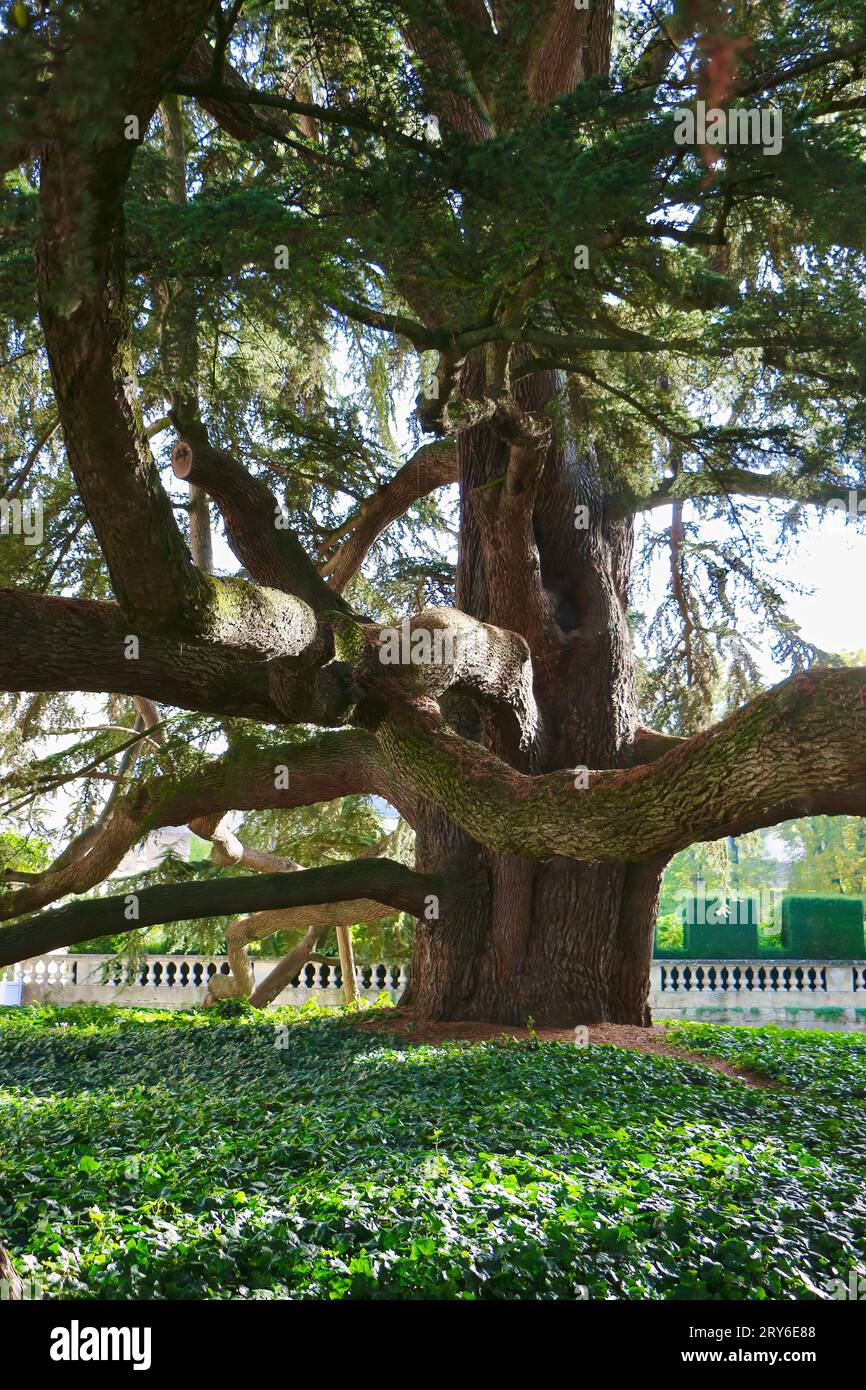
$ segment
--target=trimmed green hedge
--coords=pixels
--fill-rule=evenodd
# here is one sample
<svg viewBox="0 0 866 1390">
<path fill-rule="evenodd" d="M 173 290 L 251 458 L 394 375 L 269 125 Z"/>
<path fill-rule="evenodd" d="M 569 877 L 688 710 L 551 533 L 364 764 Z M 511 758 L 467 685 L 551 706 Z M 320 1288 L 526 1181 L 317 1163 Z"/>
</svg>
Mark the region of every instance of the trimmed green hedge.
<svg viewBox="0 0 866 1390">
<path fill-rule="evenodd" d="M 758 949 L 757 914 L 758 904 L 754 898 L 700 898 L 695 896 L 688 900 L 683 913 L 683 931 L 684 947 L 687 954 L 699 957 L 716 958 L 739 958 L 757 955 Z"/>
<path fill-rule="evenodd" d="M 732 923 L 715 925 L 686 923 L 684 927 L 685 954 L 697 957 L 738 959 L 755 957 L 758 953 L 758 933 L 756 924 L 739 925 Z"/>
<path fill-rule="evenodd" d="M 682 946 L 672 944 L 674 914 L 657 923 L 653 954 L 656 959 L 696 959 L 700 960 L 749 958 L 778 960 L 810 958 L 825 959 L 861 958 L 865 956 L 863 929 L 863 899 L 829 895 L 785 895 L 782 901 L 781 922 L 753 925 L 755 901 L 747 898 L 727 903 L 733 920 L 714 922 L 722 899 L 706 899 L 703 908 L 700 899 L 690 899 L 683 909 Z M 702 912 L 710 921 L 688 921 L 689 916 L 697 918 Z"/>
<path fill-rule="evenodd" d="M 864 953 L 863 900 L 859 897 L 790 895 L 782 899 L 782 943 L 793 955 L 808 957 L 824 957 L 835 958 L 862 957 Z"/>
</svg>

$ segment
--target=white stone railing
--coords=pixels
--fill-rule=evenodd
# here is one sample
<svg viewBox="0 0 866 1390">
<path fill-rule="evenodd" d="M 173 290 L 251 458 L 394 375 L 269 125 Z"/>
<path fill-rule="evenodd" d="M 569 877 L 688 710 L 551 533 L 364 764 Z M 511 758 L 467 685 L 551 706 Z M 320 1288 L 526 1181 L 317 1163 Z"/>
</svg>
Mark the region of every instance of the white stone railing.
<svg viewBox="0 0 866 1390">
<path fill-rule="evenodd" d="M 649 1002 L 655 1020 L 682 1019 L 734 1024 L 776 1023 L 787 1026 L 866 1030 L 866 961 L 764 960 L 693 961 L 678 959 L 653 959 Z M 35 1001 L 59 1004 L 103 1003 L 185 1009 L 204 1002 L 208 981 L 214 973 L 230 973 L 225 956 L 151 954 L 145 957 L 138 971 L 123 970 L 106 979 L 110 956 L 49 954 L 7 968 L 0 976 L 22 984 L 22 1003 Z M 309 961 L 274 1003 L 299 1006 L 311 999 L 330 1007 L 344 1002 L 339 967 Z M 378 964 L 356 967 L 356 986 L 360 999 L 373 1003 L 384 991 L 396 1002 L 408 982 L 408 968 L 400 965 Z M 271 959 L 253 958 L 257 984 L 262 982 L 278 962 Z"/>
<path fill-rule="evenodd" d="M 654 1019 L 690 1019 L 717 1023 L 742 1024 L 776 1023 L 785 1026 L 818 1027 L 833 1030 L 866 1030 L 866 960 L 833 961 L 784 959 L 699 961 L 668 958 L 652 961 L 650 1002 Z"/>
<path fill-rule="evenodd" d="M 216 973 L 230 974 L 226 956 L 184 955 L 147 955 L 138 970 L 121 970 L 109 975 L 110 956 L 51 954 L 30 959 L 0 971 L 6 978 L 22 984 L 22 1003 L 39 1002 L 58 1004 L 91 1003 L 112 1003 L 129 1006 L 189 1008 L 204 1002 L 209 978 Z M 299 1006 L 312 998 L 325 1007 L 344 1002 L 339 966 L 308 962 L 274 1002 Z M 396 1000 L 405 988 L 409 971 L 398 965 L 357 965 L 355 973 L 358 996 L 371 1003 L 384 991 Z M 262 983 L 279 962 L 275 959 L 253 958 L 256 984 Z"/>
</svg>

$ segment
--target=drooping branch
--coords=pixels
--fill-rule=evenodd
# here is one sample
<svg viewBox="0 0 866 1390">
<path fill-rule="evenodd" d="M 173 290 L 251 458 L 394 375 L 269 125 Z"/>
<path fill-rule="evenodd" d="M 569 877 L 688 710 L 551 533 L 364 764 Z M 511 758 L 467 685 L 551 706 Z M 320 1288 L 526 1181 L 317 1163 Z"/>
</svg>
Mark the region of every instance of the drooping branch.
<svg viewBox="0 0 866 1390">
<path fill-rule="evenodd" d="M 814 670 L 794 677 L 763 694 L 710 729 L 688 739 L 649 763 L 624 770 L 564 770 L 536 777 L 524 775 L 448 728 L 432 701 L 421 699 L 392 711 L 379 724 L 376 736 L 388 761 L 420 794 L 436 803 L 475 838 L 498 852 L 544 859 L 560 854 L 591 861 L 637 861 L 675 852 L 693 843 L 734 835 L 799 816 L 821 814 L 866 814 L 866 668 Z"/>
<path fill-rule="evenodd" d="M 320 548 L 322 553 L 337 545 L 337 549 L 321 564 L 320 571 L 335 592 L 341 593 L 353 576 L 357 573 L 374 542 L 390 524 L 404 514 L 411 505 L 437 488 L 457 481 L 457 464 L 455 447 L 449 440 L 423 445 L 375 494 L 361 502 L 338 530 L 326 537 Z"/>
<path fill-rule="evenodd" d="M 765 473 L 734 466 L 721 465 L 709 471 L 681 472 L 635 503 L 634 510 L 648 511 L 680 501 L 711 497 L 746 496 L 809 505 L 824 505 L 845 500 L 849 484 L 839 481 L 825 481 L 807 477 L 799 478 L 797 474 L 777 471 Z"/>
<path fill-rule="evenodd" d="M 388 859 L 362 860 L 292 873 L 160 885 L 122 896 L 85 900 L 19 921 L 0 930 L 0 966 L 90 939 L 95 935 L 123 933 L 174 921 L 278 908 L 308 906 L 364 898 L 386 903 L 395 909 L 421 915 L 431 894 L 442 900 L 455 887 L 436 874 L 422 874 Z"/>
<path fill-rule="evenodd" d="M 23 882 L 39 882 L 49 875 L 54 874 L 81 860 L 96 844 L 106 830 L 125 788 L 126 780 L 146 745 L 143 739 L 129 745 L 121 758 L 117 771 L 117 780 L 97 817 L 71 840 L 42 874 L 32 875 L 19 879 L 9 872 L 0 876 L 4 881 Z M 159 714 L 150 701 L 137 696 L 136 701 L 137 714 L 134 726 L 135 731 L 144 731 L 155 728 L 159 722 Z M 164 729 L 159 729 L 160 740 L 164 737 Z"/>
</svg>

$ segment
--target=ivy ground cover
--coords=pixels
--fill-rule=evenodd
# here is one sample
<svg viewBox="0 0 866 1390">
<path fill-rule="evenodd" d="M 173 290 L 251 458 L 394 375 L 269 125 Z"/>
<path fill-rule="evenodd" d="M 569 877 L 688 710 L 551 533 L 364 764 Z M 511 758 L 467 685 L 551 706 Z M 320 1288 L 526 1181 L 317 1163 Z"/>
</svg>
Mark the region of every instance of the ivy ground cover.
<svg viewBox="0 0 866 1390">
<path fill-rule="evenodd" d="M 866 1273 L 866 1039 L 862 1035 L 685 1025 L 670 1028 L 673 1041 L 766 1073 L 776 1086 L 760 1090 L 688 1062 L 615 1048 L 517 1040 L 432 1047 L 361 1031 L 352 1017 L 298 1016 L 293 1010 L 220 1019 L 201 1013 L 35 1008 L 0 1011 L 0 1230 L 21 1272 L 39 1277 L 46 1297 L 141 1299 L 308 1298 L 814 1299 L 831 1297 L 835 1281 Z"/>
</svg>

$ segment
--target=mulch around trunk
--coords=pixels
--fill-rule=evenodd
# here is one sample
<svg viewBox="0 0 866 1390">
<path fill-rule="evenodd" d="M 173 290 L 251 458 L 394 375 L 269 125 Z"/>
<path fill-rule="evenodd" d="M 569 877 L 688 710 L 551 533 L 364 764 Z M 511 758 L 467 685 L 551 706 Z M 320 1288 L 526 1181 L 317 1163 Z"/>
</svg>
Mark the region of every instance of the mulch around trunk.
<svg viewBox="0 0 866 1390">
<path fill-rule="evenodd" d="M 613 1045 L 649 1054 L 665 1056 L 697 1065 L 759 1089 L 777 1089 L 778 1083 L 758 1072 L 737 1066 L 723 1059 L 672 1046 L 669 1031 L 662 1025 L 653 1025 L 647 1028 L 625 1025 L 600 1024 L 588 1026 L 589 1044 Z M 505 1036 L 528 1040 L 531 1032 L 525 1027 L 469 1021 L 461 1022 L 417 1022 L 409 1010 L 379 1010 L 359 1017 L 355 1025 L 364 1031 L 397 1035 L 412 1043 L 438 1045 L 451 1041 L 484 1042 Z M 542 1041 L 575 1042 L 574 1029 L 539 1028 L 534 1033 Z"/>
</svg>

